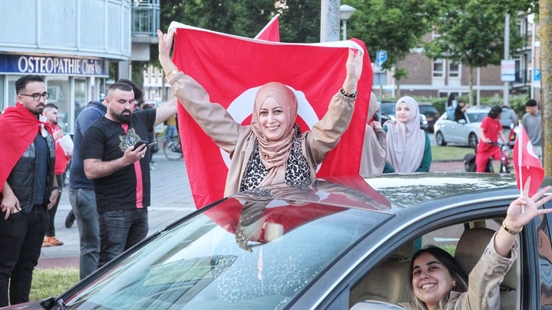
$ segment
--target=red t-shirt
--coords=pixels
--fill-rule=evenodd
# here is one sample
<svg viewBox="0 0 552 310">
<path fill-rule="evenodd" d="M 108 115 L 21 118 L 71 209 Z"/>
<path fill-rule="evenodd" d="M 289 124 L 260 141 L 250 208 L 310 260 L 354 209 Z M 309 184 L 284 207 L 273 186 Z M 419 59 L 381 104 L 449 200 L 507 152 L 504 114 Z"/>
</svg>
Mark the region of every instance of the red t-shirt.
<svg viewBox="0 0 552 310">
<path fill-rule="evenodd" d="M 502 129 L 501 123 L 500 123 L 499 119 L 494 119 L 488 116 L 483 119 L 480 128 L 483 128 L 485 137 L 489 139 L 494 142 L 498 142 L 498 138 L 499 134 Z M 483 152 L 492 148 L 497 147 L 483 142 L 480 136 L 479 147 Z"/>
</svg>

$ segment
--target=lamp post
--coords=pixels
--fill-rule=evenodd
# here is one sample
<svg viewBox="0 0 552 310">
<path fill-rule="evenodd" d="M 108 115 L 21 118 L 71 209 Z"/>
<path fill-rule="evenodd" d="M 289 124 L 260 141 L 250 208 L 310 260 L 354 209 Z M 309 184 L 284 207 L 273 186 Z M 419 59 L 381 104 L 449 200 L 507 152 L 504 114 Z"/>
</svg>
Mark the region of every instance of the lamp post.
<svg viewBox="0 0 552 310">
<path fill-rule="evenodd" d="M 340 6 L 340 19 L 343 23 L 343 40 L 347 39 L 346 31 L 347 25 L 347 21 L 356 10 L 354 7 L 345 4 Z"/>
</svg>

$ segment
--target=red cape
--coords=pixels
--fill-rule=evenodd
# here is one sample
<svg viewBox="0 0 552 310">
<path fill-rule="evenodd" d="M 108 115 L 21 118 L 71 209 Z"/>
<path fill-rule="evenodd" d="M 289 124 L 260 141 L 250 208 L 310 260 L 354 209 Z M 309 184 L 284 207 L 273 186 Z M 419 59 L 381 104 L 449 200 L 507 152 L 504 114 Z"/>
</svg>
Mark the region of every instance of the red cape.
<svg viewBox="0 0 552 310">
<path fill-rule="evenodd" d="M 22 104 L 18 102 L 15 107 L 11 106 L 5 109 L 4 113 L 0 115 L 0 150 L 3 150 L 2 160 L 0 160 L 0 193 L 12 169 L 35 138 L 43 123 L 37 119 L 37 117 L 25 108 Z"/>
</svg>

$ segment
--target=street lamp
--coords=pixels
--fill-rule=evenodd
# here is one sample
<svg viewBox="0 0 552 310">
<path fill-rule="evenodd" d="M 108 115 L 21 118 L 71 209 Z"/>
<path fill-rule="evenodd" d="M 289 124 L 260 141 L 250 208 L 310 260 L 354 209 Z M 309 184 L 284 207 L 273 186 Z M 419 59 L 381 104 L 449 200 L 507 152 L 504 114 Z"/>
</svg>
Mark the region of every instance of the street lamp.
<svg viewBox="0 0 552 310">
<path fill-rule="evenodd" d="M 343 23 L 343 40 L 346 40 L 347 36 L 346 33 L 347 21 L 356 10 L 354 7 L 344 4 L 340 6 L 340 19 Z"/>
</svg>

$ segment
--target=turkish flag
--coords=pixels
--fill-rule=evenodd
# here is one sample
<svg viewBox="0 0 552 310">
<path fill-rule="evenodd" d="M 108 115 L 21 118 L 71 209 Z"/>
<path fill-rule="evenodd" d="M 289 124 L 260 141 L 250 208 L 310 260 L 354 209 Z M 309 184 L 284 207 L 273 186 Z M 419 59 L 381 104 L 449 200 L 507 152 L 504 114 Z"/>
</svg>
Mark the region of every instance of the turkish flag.
<svg viewBox="0 0 552 310">
<path fill-rule="evenodd" d="M 520 133 L 515 143 L 513 154 L 514 167 L 516 174 L 517 187 L 521 191 L 528 177 L 531 177 L 531 184 L 529 190 L 529 196 L 534 195 L 538 190 L 544 178 L 544 172 L 540 160 L 536 154 L 529 138 L 525 130 L 521 124 L 520 126 Z"/>
<path fill-rule="evenodd" d="M 279 42 L 280 40 L 279 25 L 279 18 L 280 14 L 277 14 L 277 15 L 273 17 L 265 27 L 259 32 L 255 38 L 256 39 L 275 42 Z"/>
<path fill-rule="evenodd" d="M 236 122 L 246 125 L 250 124 L 255 95 L 259 87 L 271 81 L 281 82 L 294 90 L 299 102 L 297 122 L 303 132 L 311 128 L 326 114 L 331 98 L 339 91 L 345 79 L 346 71 L 345 66 L 350 46 L 364 51 L 364 65 L 361 78 L 358 85 L 359 90 L 351 123 L 335 149 L 330 152 L 319 168 L 316 176 L 357 175 L 359 170 L 361 150 L 372 83 L 372 70 L 367 50 L 363 42 L 357 40 L 309 44 L 300 44 L 271 42 L 235 36 L 192 27 L 173 22 L 170 28 L 176 28 L 173 60 L 180 70 L 192 77 L 204 87 L 209 94 L 211 102 L 218 103 L 227 109 Z M 190 115 L 179 105 L 178 119 L 184 157 L 194 200 L 198 208 L 223 197 L 228 168 L 225 163 L 230 161 L 228 154 L 217 147 L 196 123 Z"/>
</svg>

